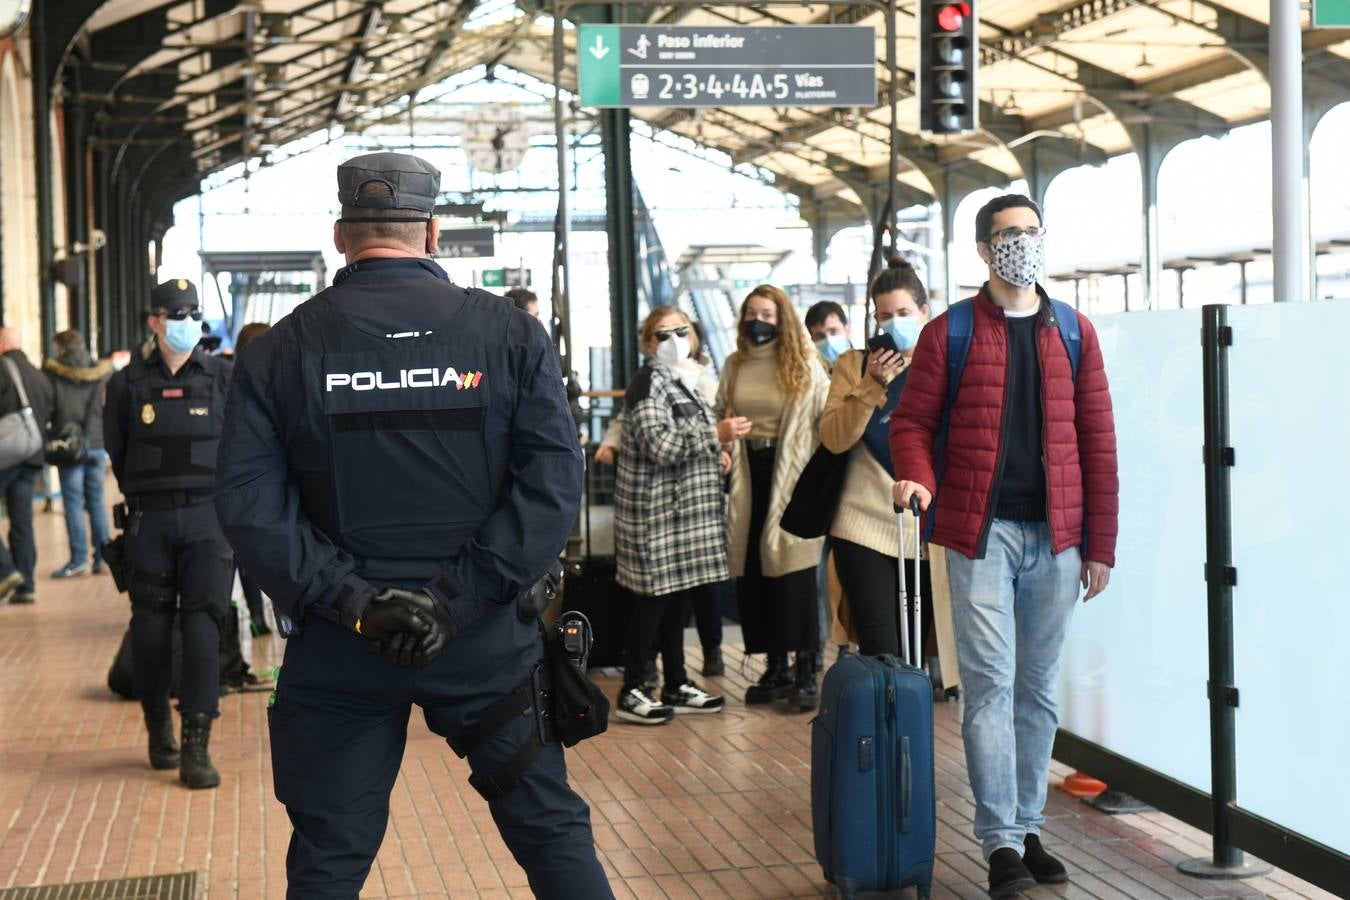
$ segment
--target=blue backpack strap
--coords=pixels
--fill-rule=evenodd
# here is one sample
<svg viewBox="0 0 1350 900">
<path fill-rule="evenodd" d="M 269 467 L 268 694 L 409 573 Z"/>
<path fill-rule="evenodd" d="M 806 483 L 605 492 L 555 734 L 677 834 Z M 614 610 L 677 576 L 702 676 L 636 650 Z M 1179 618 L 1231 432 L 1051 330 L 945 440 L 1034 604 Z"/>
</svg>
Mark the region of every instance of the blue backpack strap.
<svg viewBox="0 0 1350 900">
<path fill-rule="evenodd" d="M 940 487 L 945 461 L 945 448 L 951 412 L 961 381 L 973 338 L 974 318 L 973 299 L 966 299 L 951 305 L 946 312 L 947 342 L 947 379 L 946 398 L 938 430 L 933 443 L 934 466 L 936 487 Z M 928 512 L 924 527 L 924 540 L 931 539 L 934 521 L 934 505 Z"/>
<path fill-rule="evenodd" d="M 1081 353 L 1081 334 L 1079 322 L 1076 310 L 1071 306 L 1063 301 L 1051 300 L 1057 326 L 1069 358 L 1073 380 L 1076 381 Z"/>
</svg>

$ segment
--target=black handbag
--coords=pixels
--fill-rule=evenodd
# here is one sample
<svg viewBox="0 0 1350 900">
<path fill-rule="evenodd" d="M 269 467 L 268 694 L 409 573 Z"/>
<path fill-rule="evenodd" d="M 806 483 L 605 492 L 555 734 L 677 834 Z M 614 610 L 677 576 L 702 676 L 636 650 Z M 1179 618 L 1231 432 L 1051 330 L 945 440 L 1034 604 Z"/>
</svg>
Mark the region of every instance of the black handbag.
<svg viewBox="0 0 1350 900">
<path fill-rule="evenodd" d="M 800 474 L 780 523 L 782 529 L 800 538 L 811 539 L 825 536 L 831 526 L 839 505 L 847 474 L 849 451 L 839 454 L 833 453 L 822 444 L 818 447 Z M 866 372 L 868 353 L 862 353 L 862 372 Z"/>
<path fill-rule="evenodd" d="M 88 457 L 88 442 L 83 428 L 79 423 L 68 422 L 55 431 L 47 440 L 44 450 L 44 459 L 47 464 L 62 467 L 74 465 L 82 462 Z"/>
</svg>

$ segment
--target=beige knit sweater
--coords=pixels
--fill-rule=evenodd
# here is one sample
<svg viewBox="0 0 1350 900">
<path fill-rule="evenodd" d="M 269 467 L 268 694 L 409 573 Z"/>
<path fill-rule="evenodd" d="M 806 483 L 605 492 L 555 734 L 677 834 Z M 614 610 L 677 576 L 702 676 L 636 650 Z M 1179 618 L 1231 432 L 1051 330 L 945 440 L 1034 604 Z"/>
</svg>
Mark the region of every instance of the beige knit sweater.
<svg viewBox="0 0 1350 900">
<path fill-rule="evenodd" d="M 886 402 L 886 389 L 862 369 L 863 350 L 850 350 L 837 360 L 833 370 L 828 397 L 820 422 L 820 442 L 832 452 L 850 454 L 843 493 L 829 534 L 889 556 L 895 555 L 899 544 L 898 525 L 891 498 L 892 479 L 861 440 L 872 414 Z M 912 537 L 915 524 L 912 514 L 907 512 L 906 532 L 910 537 L 905 549 L 907 558 L 913 558 Z"/>
<path fill-rule="evenodd" d="M 787 399 L 777 382 L 777 360 L 778 340 L 761 346 L 753 346 L 739 354 L 739 369 L 731 404 L 735 415 L 750 418 L 752 426 L 748 438 L 777 440 Z"/>
<path fill-rule="evenodd" d="M 821 368 L 813 365 L 807 370 L 810 381 L 799 396 L 785 398 L 778 429 L 774 469 L 768 513 L 760 541 L 761 566 L 764 576 L 777 577 L 815 567 L 821 559 L 824 538 L 803 540 L 780 528 L 781 518 L 800 474 L 818 444 L 817 423 L 828 392 L 828 378 Z M 728 522 L 728 560 L 732 577 L 743 576 L 748 542 L 751 500 L 748 460 L 743 450 L 744 440 L 734 443 Z M 738 352 L 729 357 L 723 369 L 716 411 L 723 416 L 730 406 L 731 415 L 747 415 L 741 407 L 742 391 L 740 369 L 744 356 Z M 734 378 L 735 403 L 729 404 L 727 393 Z"/>
</svg>

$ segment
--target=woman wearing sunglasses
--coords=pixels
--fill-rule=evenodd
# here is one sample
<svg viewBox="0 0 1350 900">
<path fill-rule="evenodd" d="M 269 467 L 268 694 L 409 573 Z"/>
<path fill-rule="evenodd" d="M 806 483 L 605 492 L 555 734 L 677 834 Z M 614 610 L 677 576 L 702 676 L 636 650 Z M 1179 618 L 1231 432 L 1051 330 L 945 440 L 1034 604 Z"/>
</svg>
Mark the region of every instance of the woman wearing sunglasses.
<svg viewBox="0 0 1350 900">
<path fill-rule="evenodd" d="M 800 539 L 780 528 L 781 518 L 799 477 L 818 444 L 817 423 L 828 392 L 828 378 L 802 324 L 785 293 L 773 285 L 762 285 L 749 293 L 740 310 L 738 349 L 724 365 L 718 407 L 724 417 L 718 432 L 733 448 L 729 519 L 729 564 L 735 577 L 746 653 L 767 653 L 768 663 L 762 678 L 748 689 L 745 700 L 749 706 L 787 698 L 791 709 L 805 712 L 819 705 L 816 655 L 820 645 L 816 572 L 823 549 L 823 539 Z M 795 672 L 789 664 L 789 651 L 796 652 Z"/>
<path fill-rule="evenodd" d="M 618 450 L 615 486 L 615 540 L 618 583 L 636 595 L 628 629 L 625 674 L 615 713 L 617 719 L 638 724 L 665 724 L 677 713 L 717 713 L 724 707 L 724 698 L 704 691 L 688 679 L 684 666 L 683 623 L 686 599 L 699 590 L 727 578 L 725 495 L 723 491 L 723 453 L 715 419 L 704 397 L 682 378 L 678 366 L 692 355 L 697 340 L 688 318 L 674 307 L 658 307 L 644 321 L 640 343 L 647 360 L 632 379 L 626 393 L 624 433 Z M 661 647 L 664 681 L 659 701 L 642 686 L 643 669 L 654 641 Z"/>
</svg>

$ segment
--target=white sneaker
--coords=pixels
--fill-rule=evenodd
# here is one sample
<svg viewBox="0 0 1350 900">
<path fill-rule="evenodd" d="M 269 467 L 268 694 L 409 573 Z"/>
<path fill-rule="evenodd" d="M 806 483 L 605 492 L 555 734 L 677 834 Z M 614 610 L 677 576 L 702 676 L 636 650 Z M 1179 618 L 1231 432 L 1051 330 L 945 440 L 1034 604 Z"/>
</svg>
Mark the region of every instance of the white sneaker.
<svg viewBox="0 0 1350 900">
<path fill-rule="evenodd" d="M 726 703 L 722 696 L 709 693 L 698 687 L 691 681 L 687 681 L 672 690 L 664 690 L 661 696 L 662 703 L 673 709 L 675 713 L 711 713 L 720 712 Z"/>
<path fill-rule="evenodd" d="M 640 688 L 629 688 L 621 693 L 615 712 L 616 718 L 631 723 L 643 725 L 660 725 L 668 722 L 674 717 L 674 710 L 669 706 L 659 703 Z"/>
</svg>

